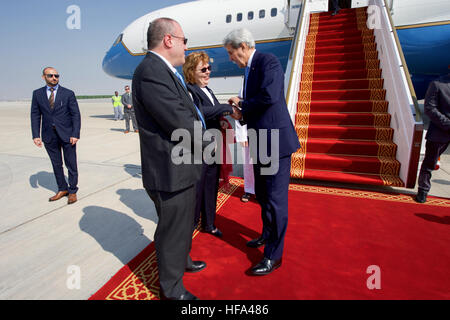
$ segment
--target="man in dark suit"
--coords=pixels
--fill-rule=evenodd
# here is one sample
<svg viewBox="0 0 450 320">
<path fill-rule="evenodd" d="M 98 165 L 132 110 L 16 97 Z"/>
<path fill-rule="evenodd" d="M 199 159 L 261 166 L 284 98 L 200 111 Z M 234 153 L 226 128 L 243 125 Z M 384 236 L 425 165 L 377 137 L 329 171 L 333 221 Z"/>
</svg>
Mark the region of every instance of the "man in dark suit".
<svg viewBox="0 0 450 320">
<path fill-rule="evenodd" d="M 246 123 L 249 131 L 253 129 L 256 133 L 257 143 L 249 142 L 251 152 L 257 161 L 254 167 L 256 197 L 261 207 L 263 229 L 261 237 L 246 243 L 250 247 L 258 247 L 265 244 L 264 257 L 262 261 L 252 268 L 252 274 L 257 275 L 265 275 L 270 273 L 281 265 L 285 234 L 287 228 L 288 214 L 288 191 L 290 176 L 291 156 L 300 146 L 298 138 L 288 112 L 284 94 L 284 72 L 278 59 L 273 55 L 256 51 L 253 37 L 247 29 L 237 29 L 228 34 L 223 43 L 231 60 L 241 68 L 246 68 L 243 89 L 243 101 L 236 97 L 230 98 L 229 103 L 240 106 L 241 114 L 234 118 Z M 269 150 L 278 150 L 278 154 L 268 154 L 271 163 L 265 163 L 260 148 L 262 144 L 268 146 Z M 279 169 L 270 173 L 269 166 Z M 265 139 L 264 132 L 268 133 Z M 256 151 L 256 146 L 260 147 Z"/>
<path fill-rule="evenodd" d="M 190 97 L 182 77 L 174 67 L 184 64 L 187 40 L 180 25 L 174 20 L 167 18 L 158 18 L 151 23 L 148 29 L 147 38 L 149 51 L 135 71 L 132 82 L 133 90 L 133 102 L 139 129 L 143 185 L 155 205 L 159 219 L 154 237 L 159 273 L 161 299 L 188 300 L 197 299 L 194 295 L 185 289 L 182 278 L 185 271 L 196 272 L 205 268 L 206 264 L 201 261 L 192 261 L 189 255 L 192 239 L 195 202 L 195 185 L 200 178 L 202 166 L 201 155 L 194 151 L 205 147 L 201 137 L 204 126 L 204 118 Z M 176 148 L 177 142 L 172 139 L 178 128 L 190 135 L 190 144 L 181 151 Z M 173 159 L 181 154 L 190 161 L 178 163 Z M 199 126 L 200 134 L 196 131 Z"/>
<path fill-rule="evenodd" d="M 76 144 L 80 137 L 81 119 L 78 105 L 74 92 L 59 85 L 59 74 L 53 67 L 48 67 L 43 70 L 42 77 L 46 83 L 45 87 L 38 89 L 33 92 L 31 108 L 31 124 L 33 140 L 36 146 L 41 147 L 43 142 L 51 161 L 56 180 L 58 187 L 58 192 L 48 201 L 55 201 L 60 199 L 65 196 L 68 196 L 68 205 L 77 201 L 78 181 L 78 175 L 76 155 Z M 65 179 L 63 169 L 63 163 L 61 149 L 64 156 L 64 162 L 68 170 L 68 185 Z M 42 124 L 42 140 L 41 137 L 41 122 Z"/>
<path fill-rule="evenodd" d="M 339 5 L 339 0 L 330 0 L 329 3 L 329 11 L 333 11 L 331 15 L 333 16 L 337 14 L 338 14 L 339 10 L 341 9 Z"/>
<path fill-rule="evenodd" d="M 418 192 L 415 198 L 416 202 L 422 203 L 426 202 L 427 195 L 431 188 L 431 175 L 440 156 L 448 147 L 450 143 L 450 74 L 438 78 L 440 79 L 431 82 L 426 93 L 424 107 L 425 114 L 429 117 L 430 121 L 426 137 L 426 147 L 425 156 L 420 171 L 418 181 Z"/>
</svg>

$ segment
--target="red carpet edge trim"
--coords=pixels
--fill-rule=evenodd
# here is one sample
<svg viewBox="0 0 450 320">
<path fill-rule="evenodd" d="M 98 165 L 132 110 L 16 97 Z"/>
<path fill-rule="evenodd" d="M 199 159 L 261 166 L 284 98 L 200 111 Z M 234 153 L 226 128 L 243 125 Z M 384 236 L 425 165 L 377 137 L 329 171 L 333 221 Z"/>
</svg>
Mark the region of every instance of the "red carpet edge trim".
<svg viewBox="0 0 450 320">
<path fill-rule="evenodd" d="M 89 300 L 155 300 L 159 299 L 159 288 L 158 271 L 155 252 L 153 242 L 126 265 L 119 270 L 105 285 L 89 298 Z M 428 197 L 427 202 L 423 204 L 417 204 L 410 195 L 395 193 L 385 193 L 369 191 L 335 188 L 306 185 L 290 184 L 289 190 L 294 191 L 317 193 L 339 196 L 348 197 L 409 203 L 419 206 L 424 205 L 431 206 L 450 207 L 450 199 L 432 197 Z M 231 177 L 228 184 L 225 184 L 220 187 L 217 201 L 217 212 L 224 205 L 237 189 L 244 184 L 243 179 Z M 193 235 L 193 239 L 199 234 L 198 228 Z M 119 284 L 112 287 L 117 281 Z M 119 278 L 123 278 L 120 282 Z M 117 280 L 113 281 L 115 277 Z"/>
</svg>

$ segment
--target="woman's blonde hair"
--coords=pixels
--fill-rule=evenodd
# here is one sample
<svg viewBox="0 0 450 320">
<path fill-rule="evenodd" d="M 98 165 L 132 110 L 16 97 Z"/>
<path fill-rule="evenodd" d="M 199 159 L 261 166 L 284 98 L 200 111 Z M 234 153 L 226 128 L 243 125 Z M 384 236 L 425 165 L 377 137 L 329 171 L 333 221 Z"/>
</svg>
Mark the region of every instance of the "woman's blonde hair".
<svg viewBox="0 0 450 320">
<path fill-rule="evenodd" d="M 183 66 L 183 71 L 186 82 L 187 82 L 191 84 L 195 84 L 195 70 L 199 63 L 202 62 L 205 64 L 208 64 L 210 59 L 208 55 L 203 51 L 196 51 L 198 52 L 193 52 L 188 55 L 185 60 L 185 62 Z"/>
</svg>

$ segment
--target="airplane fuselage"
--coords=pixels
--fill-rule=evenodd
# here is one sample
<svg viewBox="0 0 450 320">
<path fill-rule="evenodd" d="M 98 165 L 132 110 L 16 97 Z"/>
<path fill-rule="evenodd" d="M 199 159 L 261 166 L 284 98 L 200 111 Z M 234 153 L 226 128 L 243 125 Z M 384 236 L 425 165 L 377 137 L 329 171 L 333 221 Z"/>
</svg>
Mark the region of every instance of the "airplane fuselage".
<svg viewBox="0 0 450 320">
<path fill-rule="evenodd" d="M 121 34 L 107 53 L 103 61 L 103 68 L 106 73 L 112 76 L 125 79 L 131 79 L 135 69 L 147 52 L 146 33 L 149 23 L 159 17 L 169 17 L 175 19 L 182 25 L 185 35 L 189 39 L 187 55 L 193 51 L 203 50 L 212 58 L 212 77 L 230 77 L 243 75 L 243 71 L 230 61 L 226 52 L 222 45 L 222 40 L 231 30 L 242 27 L 248 28 L 256 39 L 256 50 L 274 53 L 279 59 L 285 69 L 302 1 L 272 0 L 245 1 L 231 0 L 205 0 L 184 3 L 154 11 L 134 21 Z M 424 95 L 429 82 L 440 75 L 448 72 L 450 45 L 450 2 L 439 0 L 420 1 L 416 0 L 390 0 L 391 11 L 399 38 L 418 98 L 421 99 Z"/>
</svg>

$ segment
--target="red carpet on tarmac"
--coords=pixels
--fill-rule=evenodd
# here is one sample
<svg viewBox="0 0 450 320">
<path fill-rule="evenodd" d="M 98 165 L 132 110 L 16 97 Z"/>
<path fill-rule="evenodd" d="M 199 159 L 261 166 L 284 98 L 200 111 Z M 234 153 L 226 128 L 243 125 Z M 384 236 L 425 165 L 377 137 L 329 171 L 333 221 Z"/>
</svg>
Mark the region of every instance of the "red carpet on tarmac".
<svg viewBox="0 0 450 320">
<path fill-rule="evenodd" d="M 219 193 L 216 226 L 223 231 L 223 239 L 196 230 L 193 241 L 191 255 L 194 260 L 203 260 L 207 262 L 207 268 L 201 272 L 184 276 L 185 287 L 202 300 L 249 300 L 352 299 L 450 299 L 450 200 L 430 197 L 426 204 L 418 204 L 408 195 L 291 184 L 289 195 L 289 220 L 282 266 L 269 275 L 261 277 L 250 276 L 248 272 L 253 265 L 261 260 L 263 248 L 253 249 L 246 247 L 247 241 L 258 236 L 261 231 L 260 207 L 256 202 L 242 203 L 239 198 L 243 193 L 243 179 L 232 178 L 229 184 L 222 186 Z M 115 300 L 158 299 L 158 275 L 154 246 L 151 244 L 114 276 L 91 299 L 111 299 Z M 368 289 L 377 285 L 379 289 Z"/>
</svg>

